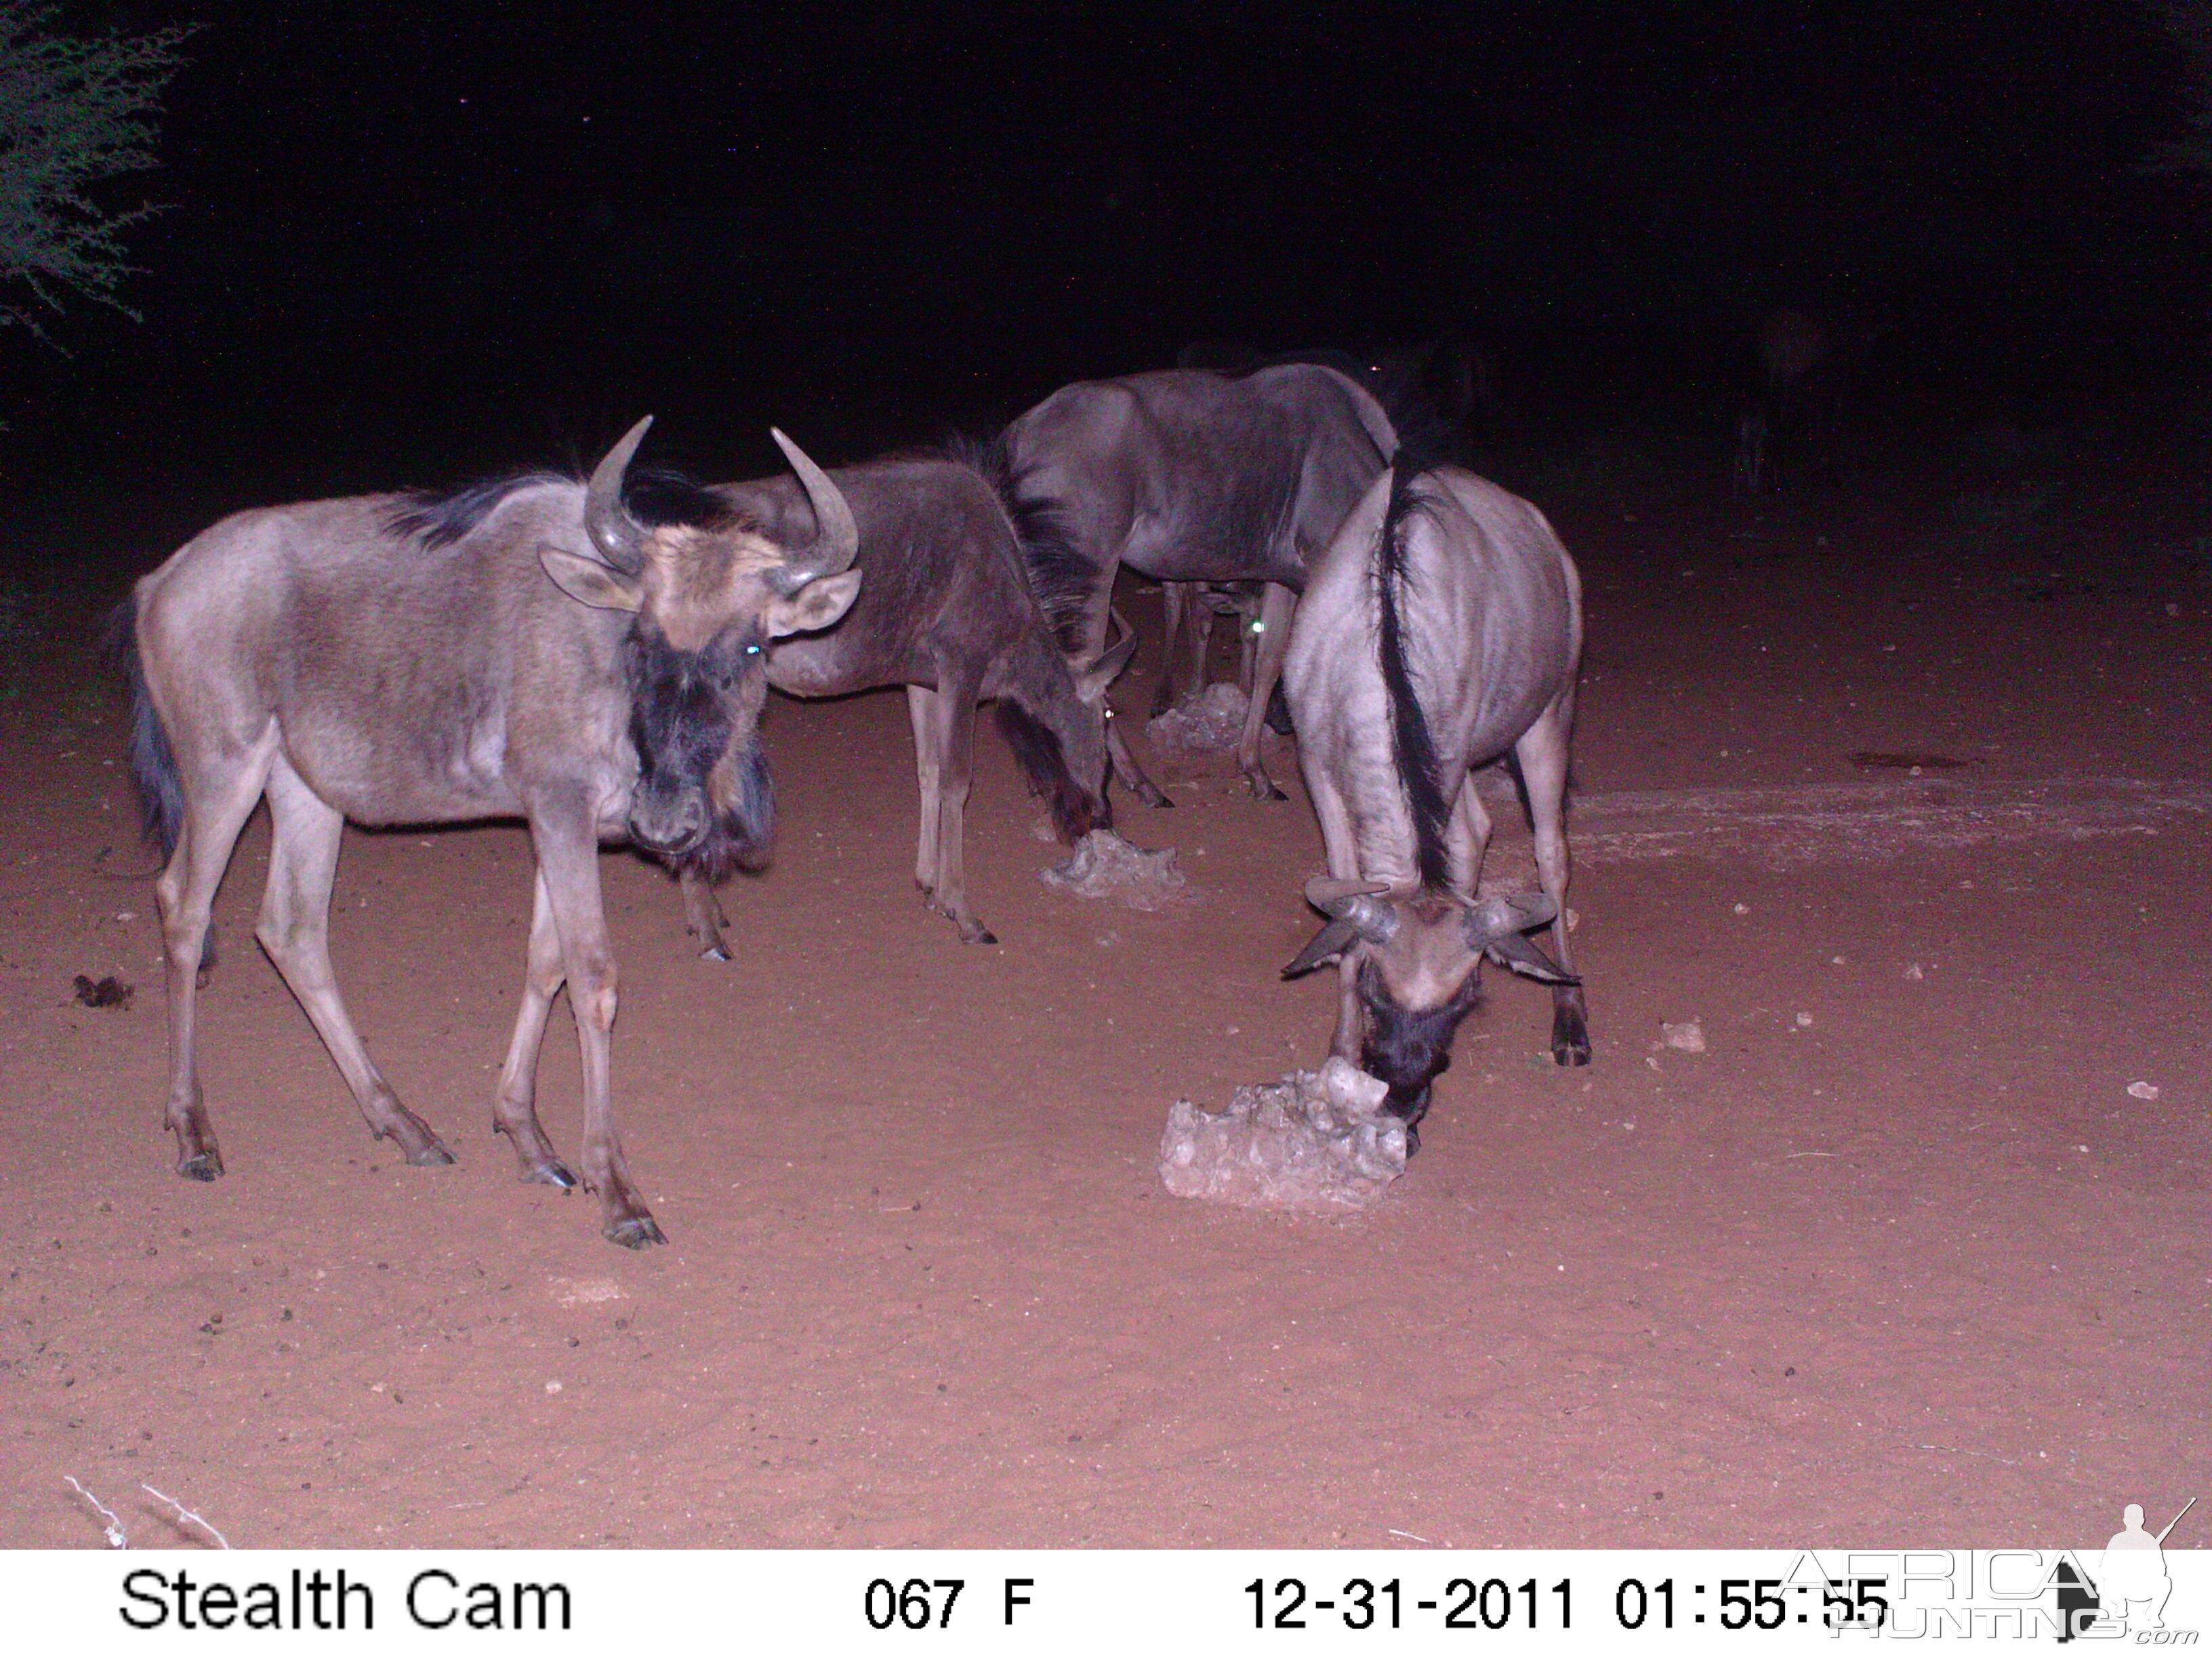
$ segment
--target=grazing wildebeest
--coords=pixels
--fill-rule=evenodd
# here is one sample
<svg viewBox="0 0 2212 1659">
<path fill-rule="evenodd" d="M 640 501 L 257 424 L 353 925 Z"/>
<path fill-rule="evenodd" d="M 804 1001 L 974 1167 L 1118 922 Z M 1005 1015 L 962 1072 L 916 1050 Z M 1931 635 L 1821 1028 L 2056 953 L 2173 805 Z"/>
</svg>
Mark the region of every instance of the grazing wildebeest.
<svg viewBox="0 0 2212 1659">
<path fill-rule="evenodd" d="M 772 799 L 757 735 L 769 640 L 836 623 L 858 591 L 853 519 L 830 481 L 778 433 L 816 507 L 822 535 L 797 551 L 747 526 L 645 526 L 622 501 L 623 475 L 647 422 L 640 422 L 585 483 L 538 473 L 441 496 L 379 495 L 240 513 L 201 534 L 136 586 L 128 667 L 137 692 L 132 769 L 167 860 L 155 886 L 164 928 L 172 1067 L 165 1120 L 178 1139 L 179 1174 L 206 1180 L 223 1171 L 196 1068 L 196 978 L 212 898 L 246 817 L 265 794 L 273 820 L 269 877 L 256 934 L 325 1042 L 373 1131 L 420 1165 L 453 1161 L 430 1127 L 404 1107 L 371 1060 L 337 993 L 327 945 L 327 912 L 343 826 L 526 817 L 538 860 L 524 996 L 495 1097 L 495 1127 L 513 1139 L 525 1180 L 574 1186 L 534 1112 L 535 1066 L 550 1002 L 566 981 L 578 1029 L 584 1079 L 583 1182 L 602 1197 L 604 1235 L 629 1248 L 665 1241 L 629 1172 L 613 1115 L 609 1061 L 617 980 L 602 908 L 597 843 L 621 836 L 669 858 L 757 857 L 772 830 Z"/>
<path fill-rule="evenodd" d="M 1402 456 L 1370 489 L 1310 572 L 1283 671 L 1306 779 L 1323 834 L 1329 874 L 1308 884 L 1307 897 L 1331 919 L 1285 972 L 1297 975 L 1336 957 L 1341 991 L 1332 1050 L 1387 1083 L 1389 1108 L 1418 1126 L 1460 1023 L 1477 999 L 1482 957 L 1554 984 L 1553 1058 L 1565 1066 L 1589 1060 L 1585 1000 L 1571 964 L 1565 903 L 1568 871 L 1562 818 L 1582 629 L 1578 573 L 1544 517 L 1531 505 L 1456 467 L 1416 472 Z M 1542 894 L 1474 897 L 1491 823 L 1469 772 L 1511 749 L 1529 802 Z M 1553 923 L 1555 963 L 1522 936 L 1547 921 Z"/>
<path fill-rule="evenodd" d="M 963 830 L 977 702 L 995 698 L 998 723 L 1068 840 L 1111 823 L 1105 797 L 1105 687 L 1125 665 L 1137 642 L 1129 631 L 1099 659 L 1070 667 L 1029 584 L 1012 523 L 981 456 L 896 457 L 830 473 L 857 526 L 862 592 L 834 631 L 781 641 L 769 649 L 769 684 L 801 697 L 838 696 L 887 685 L 906 685 L 915 738 L 921 812 L 915 878 L 927 902 L 955 922 L 965 941 L 996 942 L 969 908 L 964 885 Z M 802 544 L 816 535 L 811 501 L 794 480 L 781 477 L 715 487 L 712 495 L 774 538 Z M 685 868 L 683 878 L 689 926 L 709 958 L 728 960 L 708 872 Z"/>
<path fill-rule="evenodd" d="M 1339 370 L 1287 363 L 1232 379 L 1202 370 L 1163 371 L 1067 386 L 1011 423 L 1003 435 L 1012 496 L 1036 587 L 1070 656 L 1094 660 L 1103 649 L 1115 575 L 1121 563 L 1163 582 L 1265 581 L 1260 655 L 1237 763 L 1255 794 L 1281 799 L 1261 763 L 1259 729 L 1279 673 L 1296 592 L 1304 586 L 1306 559 L 1318 554 L 1397 445 L 1391 424 L 1376 399 Z M 1154 805 L 1167 803 L 1109 726 L 1109 751 L 1123 785 Z"/>
</svg>

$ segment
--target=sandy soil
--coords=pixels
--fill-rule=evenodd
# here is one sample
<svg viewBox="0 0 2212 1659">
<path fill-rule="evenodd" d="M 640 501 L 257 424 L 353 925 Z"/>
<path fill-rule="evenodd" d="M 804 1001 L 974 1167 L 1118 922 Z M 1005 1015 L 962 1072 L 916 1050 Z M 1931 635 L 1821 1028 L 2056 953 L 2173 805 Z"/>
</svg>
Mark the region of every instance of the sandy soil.
<svg viewBox="0 0 2212 1659">
<path fill-rule="evenodd" d="M 1246 799 L 1226 759 L 1165 762 L 1175 811 L 1121 810 L 1134 840 L 1177 848 L 1191 897 L 1149 914 L 1048 891 L 1035 809 L 990 739 L 969 817 L 972 895 L 1002 945 L 964 947 L 910 887 L 912 776 L 902 698 L 775 708 L 769 736 L 786 811 L 776 867 L 727 895 L 741 961 L 696 961 L 665 878 L 622 854 L 604 863 L 624 986 L 616 1071 L 631 1155 L 672 1244 L 634 1256 L 600 1240 L 594 1202 L 520 1184 L 487 1110 L 523 956 L 530 858 L 515 827 L 349 836 L 333 927 L 341 977 L 371 1048 L 461 1162 L 413 1170 L 368 1139 L 308 1025 L 249 939 L 266 838 L 250 829 L 217 910 L 229 951 L 204 1006 L 206 1078 L 230 1173 L 211 1187 L 179 1181 L 160 1117 L 163 1009 L 149 886 L 93 873 L 138 867 L 112 696 L 85 688 L 74 644 L 11 645 L 0 824 L 0 1099 L 10 1155 L 0 1186 L 0 1542 L 97 1546 L 72 1475 L 120 1510 L 136 1544 L 186 1542 L 141 1482 L 192 1504 L 240 1546 L 1568 1546 L 2094 1542 L 2131 1500 L 2164 1516 L 2212 1482 L 2205 869 L 2212 866 L 2207 587 L 2162 544 L 2159 508 L 2115 489 L 1995 534 L 1926 491 L 1853 514 L 1826 496 L 1773 505 L 1541 498 L 1589 572 L 1591 648 L 1578 757 L 1577 931 L 1598 1056 L 1585 1072 L 1553 1066 L 1541 989 L 1502 981 L 1468 1025 L 1413 1170 L 1376 1212 L 1340 1222 L 1214 1208 L 1168 1198 L 1152 1168 L 1165 1109 L 1320 1059 L 1334 981 L 1277 977 L 1316 923 L 1297 897 L 1319 849 L 1287 744 L 1270 755 L 1289 805 Z M 544 1068 L 548 1126 L 574 1150 L 574 1039 L 557 1012 Z M 76 975 L 134 983 L 127 1007 L 79 1006 Z M 1697 1020 L 1704 1052 L 1662 1046 L 1661 1024 Z M 1119 697 L 1142 710 L 1149 655 Z"/>
</svg>

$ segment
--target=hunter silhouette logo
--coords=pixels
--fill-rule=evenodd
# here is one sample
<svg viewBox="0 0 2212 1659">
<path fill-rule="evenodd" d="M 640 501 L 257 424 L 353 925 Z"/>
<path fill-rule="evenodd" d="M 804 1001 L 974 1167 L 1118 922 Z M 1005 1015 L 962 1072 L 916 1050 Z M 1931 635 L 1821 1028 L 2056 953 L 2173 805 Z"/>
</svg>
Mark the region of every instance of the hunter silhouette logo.
<svg viewBox="0 0 2212 1659">
<path fill-rule="evenodd" d="M 2123 1510 L 2123 1528 L 2108 1540 L 2094 1581 L 2084 1583 L 2063 1563 L 2055 1580 L 2063 1627 L 2058 1641 L 2068 1642 L 2096 1628 L 2099 1633 L 2147 1632 L 2165 1631 L 2162 1613 L 2172 1587 L 2161 1550 L 2164 1541 L 2197 1502 L 2194 1496 L 2164 1528 L 2154 1535 L 2144 1528 L 2142 1506 L 2130 1503 Z"/>
</svg>

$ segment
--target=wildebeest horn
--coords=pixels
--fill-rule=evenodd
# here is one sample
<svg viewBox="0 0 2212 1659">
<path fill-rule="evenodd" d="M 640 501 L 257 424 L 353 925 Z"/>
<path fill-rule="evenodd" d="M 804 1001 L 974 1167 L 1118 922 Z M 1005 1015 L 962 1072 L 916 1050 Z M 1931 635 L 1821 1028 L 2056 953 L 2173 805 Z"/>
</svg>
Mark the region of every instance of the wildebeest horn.
<svg viewBox="0 0 2212 1659">
<path fill-rule="evenodd" d="M 1121 672 L 1133 655 L 1139 642 L 1136 630 L 1116 607 L 1109 611 L 1113 635 L 1098 653 L 1080 669 L 1079 677 L 1088 681 L 1095 676 L 1101 684 L 1108 684 Z"/>
<path fill-rule="evenodd" d="M 1309 902 L 1328 915 L 1350 923 L 1360 936 L 1376 945 L 1387 944 L 1396 934 L 1400 919 L 1395 908 L 1374 896 L 1389 890 L 1386 884 L 1318 876 L 1308 881 L 1304 890 Z"/>
<path fill-rule="evenodd" d="M 818 578 L 843 572 L 852 565 L 860 544 L 857 526 L 848 503 L 835 483 L 781 430 L 771 428 L 771 434 L 783 452 L 805 489 L 818 528 L 812 545 L 804 553 L 788 559 L 782 569 L 768 578 L 775 589 L 787 597 Z"/>
<path fill-rule="evenodd" d="M 598 465 L 588 483 L 584 525 L 592 543 L 610 565 L 627 574 L 635 575 L 641 567 L 644 530 L 629 511 L 622 497 L 625 471 L 654 417 L 647 416 L 633 426 Z"/>
<path fill-rule="evenodd" d="M 1284 978 L 1296 977 L 1334 957 L 1341 955 L 1357 938 L 1383 945 L 1395 935 L 1400 922 L 1395 908 L 1374 896 L 1389 890 L 1386 884 L 1318 876 L 1306 882 L 1304 892 L 1309 902 L 1332 918 L 1283 972 Z"/>
<path fill-rule="evenodd" d="M 1471 907 L 1467 915 L 1467 939 L 1470 949 L 1481 952 L 1510 970 L 1547 983 L 1579 985 L 1579 977 L 1563 969 L 1524 935 L 1528 931 L 1550 923 L 1558 916 L 1558 904 L 1544 894 L 1517 894 L 1485 898 Z"/>
</svg>

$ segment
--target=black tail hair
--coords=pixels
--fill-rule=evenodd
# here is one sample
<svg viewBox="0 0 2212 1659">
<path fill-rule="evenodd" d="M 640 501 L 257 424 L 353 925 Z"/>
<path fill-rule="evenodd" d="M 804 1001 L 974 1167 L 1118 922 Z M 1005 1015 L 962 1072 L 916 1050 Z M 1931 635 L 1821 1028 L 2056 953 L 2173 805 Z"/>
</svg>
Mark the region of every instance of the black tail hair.
<svg viewBox="0 0 2212 1659">
<path fill-rule="evenodd" d="M 131 732 L 127 768 L 140 805 L 143 840 L 159 851 L 164 866 L 173 854 L 181 836 L 185 809 L 180 775 L 165 730 L 150 696 L 136 636 L 136 597 L 127 595 L 109 614 L 102 630 L 101 651 L 120 671 L 131 703 Z"/>
<path fill-rule="evenodd" d="M 1404 520 L 1419 506 L 1413 489 L 1420 469 L 1418 459 L 1402 446 L 1392 460 L 1389 495 L 1376 557 L 1380 667 L 1391 704 L 1395 763 L 1414 825 L 1416 872 L 1424 887 L 1443 889 L 1449 884 L 1449 863 L 1444 836 L 1451 805 L 1440 783 L 1437 751 L 1405 654 L 1401 605 L 1410 592 L 1403 538 Z"/>
<path fill-rule="evenodd" d="M 1103 791 L 1093 793 L 1071 775 L 1056 733 L 1010 697 L 1001 696 L 994 703 L 994 716 L 1000 730 L 1028 777 L 1032 792 L 1044 798 L 1061 836 L 1073 844 L 1093 830 L 1111 828 L 1111 808 Z"/>
</svg>

